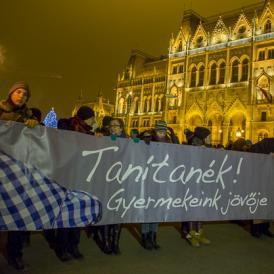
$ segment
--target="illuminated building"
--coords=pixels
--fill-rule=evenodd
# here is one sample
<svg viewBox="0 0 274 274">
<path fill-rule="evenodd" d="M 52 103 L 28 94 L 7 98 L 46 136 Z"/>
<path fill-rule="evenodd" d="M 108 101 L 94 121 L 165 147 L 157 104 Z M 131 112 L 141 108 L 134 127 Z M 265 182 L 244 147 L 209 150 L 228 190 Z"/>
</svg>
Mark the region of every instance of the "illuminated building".
<svg viewBox="0 0 274 274">
<path fill-rule="evenodd" d="M 156 120 L 165 119 L 178 135 L 180 140 L 184 139 L 183 129 L 188 128 L 192 130 L 197 126 L 206 126 L 212 131 L 212 140 L 214 144 L 221 143 L 225 145 L 239 137 L 243 137 L 255 142 L 265 137 L 274 137 L 274 131 L 274 5 L 272 0 L 214 16 L 203 18 L 192 10 L 185 11 L 180 29 L 176 37 L 171 36 L 168 56 L 156 58 L 136 50 L 133 51 L 125 70 L 119 75 L 116 90 L 115 116 L 122 118 L 125 122 L 128 132 L 133 128 L 137 128 L 141 131 L 153 127 Z"/>
</svg>

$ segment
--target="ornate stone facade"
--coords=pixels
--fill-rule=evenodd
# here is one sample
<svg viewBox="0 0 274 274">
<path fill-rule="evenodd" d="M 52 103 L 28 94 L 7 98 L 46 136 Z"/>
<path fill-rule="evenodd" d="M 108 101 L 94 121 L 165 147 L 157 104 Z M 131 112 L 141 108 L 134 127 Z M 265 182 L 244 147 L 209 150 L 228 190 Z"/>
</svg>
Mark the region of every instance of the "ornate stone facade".
<svg viewBox="0 0 274 274">
<path fill-rule="evenodd" d="M 183 129 L 188 128 L 192 130 L 197 126 L 206 126 L 212 131 L 212 140 L 214 144 L 220 143 L 226 145 L 229 141 L 233 141 L 240 136 L 255 142 L 267 136 L 274 137 L 274 7 L 273 0 L 248 6 L 238 11 L 228 12 L 211 17 L 203 18 L 192 10 L 185 11 L 180 30 L 176 37 L 171 37 L 168 56 L 156 58 L 138 51 L 133 51 L 126 68 L 118 79 L 116 94 L 115 115 L 123 119 L 128 129 L 137 128 L 141 131 L 154 126 L 155 121 L 164 118 L 177 133 L 180 139 L 184 139 Z"/>
</svg>

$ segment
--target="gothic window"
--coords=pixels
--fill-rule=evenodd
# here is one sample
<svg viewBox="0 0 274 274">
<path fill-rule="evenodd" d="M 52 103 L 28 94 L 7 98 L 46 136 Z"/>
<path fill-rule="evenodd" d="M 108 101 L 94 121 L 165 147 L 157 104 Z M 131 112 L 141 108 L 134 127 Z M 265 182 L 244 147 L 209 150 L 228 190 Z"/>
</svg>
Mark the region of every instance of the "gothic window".
<svg viewBox="0 0 274 274">
<path fill-rule="evenodd" d="M 216 84 L 217 68 L 216 64 L 215 63 L 211 66 L 210 73 L 210 85 L 214 85 Z"/>
<path fill-rule="evenodd" d="M 132 95 L 128 96 L 127 103 L 127 113 L 129 113 L 131 109 L 132 103 L 132 96 L 130 96 Z"/>
<path fill-rule="evenodd" d="M 193 67 L 191 71 L 191 78 L 190 87 L 195 87 L 196 85 L 196 71 L 197 71 L 196 67 Z"/>
<path fill-rule="evenodd" d="M 182 50 L 182 42 L 180 42 L 178 46 L 178 52 L 181 52 Z"/>
<path fill-rule="evenodd" d="M 139 106 L 139 102 L 138 98 L 135 99 L 134 108 L 134 113 L 138 113 Z"/>
<path fill-rule="evenodd" d="M 202 65 L 199 69 L 199 75 L 198 86 L 203 86 L 204 84 L 204 75 L 205 67 L 203 66 Z"/>
<path fill-rule="evenodd" d="M 238 38 L 241 39 L 245 37 L 246 28 L 244 25 L 240 27 L 238 31 Z"/>
<path fill-rule="evenodd" d="M 147 112 L 151 112 L 152 103 L 152 99 L 151 98 L 147 98 Z"/>
<path fill-rule="evenodd" d="M 274 59 L 274 49 L 269 49 L 268 52 L 268 59 Z"/>
<path fill-rule="evenodd" d="M 232 68 L 231 81 L 233 83 L 238 82 L 239 68 L 239 62 L 238 60 L 234 60 L 232 64 Z"/>
<path fill-rule="evenodd" d="M 164 95 L 161 99 L 161 102 L 160 107 L 161 105 L 160 111 L 163 111 L 163 107 L 165 104 L 165 99 Z"/>
<path fill-rule="evenodd" d="M 269 20 L 267 20 L 264 26 L 264 32 L 267 33 L 271 32 L 272 26 L 271 21 Z"/>
<path fill-rule="evenodd" d="M 244 59 L 242 63 L 242 72 L 241 81 L 247 81 L 248 79 L 248 77 L 249 63 L 248 59 Z"/>
<path fill-rule="evenodd" d="M 224 84 L 225 80 L 225 64 L 226 63 L 222 62 L 219 67 L 219 81 L 218 83 L 220 84 Z"/>
<path fill-rule="evenodd" d="M 172 69 L 172 74 L 177 74 L 177 66 L 175 64 Z"/>
<path fill-rule="evenodd" d="M 180 65 L 179 66 L 179 73 L 183 73 L 184 71 L 184 65 L 182 64 Z"/>
<path fill-rule="evenodd" d="M 265 51 L 263 50 L 261 51 L 259 51 L 258 61 L 259 60 L 260 61 L 265 60 Z"/>
<path fill-rule="evenodd" d="M 201 36 L 199 36 L 196 41 L 196 45 L 198 49 L 199 48 L 203 46 L 203 42 L 204 38 Z"/>
<path fill-rule="evenodd" d="M 144 113 L 147 112 L 147 98 L 145 97 L 143 101 L 143 111 Z"/>
<path fill-rule="evenodd" d="M 261 112 L 261 121 L 266 121 L 267 119 L 267 113 L 265 112 Z"/>
</svg>

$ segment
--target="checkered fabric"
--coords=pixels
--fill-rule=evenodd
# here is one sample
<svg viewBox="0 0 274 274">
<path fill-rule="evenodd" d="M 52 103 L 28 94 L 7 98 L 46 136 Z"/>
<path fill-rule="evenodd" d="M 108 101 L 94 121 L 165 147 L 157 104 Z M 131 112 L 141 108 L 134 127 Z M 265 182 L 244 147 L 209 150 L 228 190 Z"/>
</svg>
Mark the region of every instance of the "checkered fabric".
<svg viewBox="0 0 274 274">
<path fill-rule="evenodd" d="M 0 230 L 40 230 L 54 228 L 77 227 L 83 227 L 98 222 L 101 217 L 102 207 L 100 201 L 95 197 L 83 191 L 70 191 L 44 176 L 40 171 L 33 167 L 28 167 L 21 162 L 16 160 L 0 151 Z"/>
</svg>

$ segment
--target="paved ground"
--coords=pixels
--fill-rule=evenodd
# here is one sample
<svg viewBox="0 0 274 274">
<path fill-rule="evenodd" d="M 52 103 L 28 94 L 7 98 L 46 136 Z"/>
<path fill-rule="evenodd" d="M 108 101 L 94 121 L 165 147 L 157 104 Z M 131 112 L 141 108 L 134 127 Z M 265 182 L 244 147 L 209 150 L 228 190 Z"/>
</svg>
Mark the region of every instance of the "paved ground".
<svg viewBox="0 0 274 274">
<path fill-rule="evenodd" d="M 135 234 L 127 228 L 123 228 L 121 240 L 121 246 L 122 254 L 118 256 L 111 256 L 103 254 L 98 248 L 92 240 L 88 239 L 84 233 L 82 235 L 80 248 L 85 257 L 83 261 L 71 261 L 67 263 L 63 263 L 58 260 L 43 238 L 39 233 L 34 234 L 31 239 L 31 246 L 25 249 L 24 259 L 30 266 L 28 273 L 33 274 L 117 274 L 160 274 L 164 273 L 173 274 L 220 274 L 239 274 L 243 273 L 248 274 L 274 274 L 274 238 L 264 237 L 260 239 L 256 239 L 250 236 L 248 232 L 241 227 L 235 224 L 225 223 L 209 224 L 205 225 L 205 230 L 213 243 L 209 246 L 205 246 L 198 248 L 193 248 L 187 244 L 185 240 L 181 239 L 177 226 L 173 224 L 164 225 L 159 228 L 159 242 L 161 246 L 160 250 L 152 252 L 143 249 L 135 238 Z M 17 272 L 8 266 L 0 254 L 0 274 L 13 274 Z"/>
</svg>

